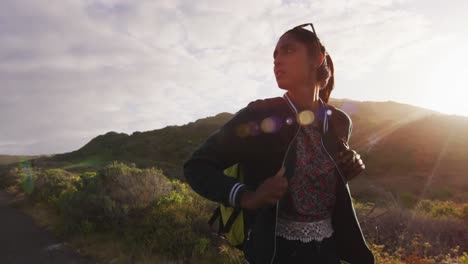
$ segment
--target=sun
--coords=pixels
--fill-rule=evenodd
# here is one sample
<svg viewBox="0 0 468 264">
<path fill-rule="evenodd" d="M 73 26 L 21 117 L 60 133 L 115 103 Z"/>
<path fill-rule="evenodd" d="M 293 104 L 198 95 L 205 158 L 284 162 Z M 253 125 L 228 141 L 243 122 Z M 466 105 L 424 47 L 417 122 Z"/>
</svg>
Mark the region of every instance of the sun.
<svg viewBox="0 0 468 264">
<path fill-rule="evenodd" d="M 461 58 L 468 58 L 468 51 L 457 49 L 449 52 L 439 60 L 435 61 L 430 66 L 431 71 L 426 73 L 425 76 L 423 91 L 418 99 L 420 105 L 446 114 L 450 114 L 468 116 L 468 64 Z"/>
</svg>

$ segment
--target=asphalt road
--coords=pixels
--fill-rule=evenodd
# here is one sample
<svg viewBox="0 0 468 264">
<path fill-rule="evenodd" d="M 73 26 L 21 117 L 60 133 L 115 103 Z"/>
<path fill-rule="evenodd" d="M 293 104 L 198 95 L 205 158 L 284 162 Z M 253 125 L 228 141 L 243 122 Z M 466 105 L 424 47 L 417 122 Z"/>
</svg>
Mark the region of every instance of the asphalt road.
<svg viewBox="0 0 468 264">
<path fill-rule="evenodd" d="M 80 256 L 65 244 L 59 240 L 50 232 L 41 228 L 34 223 L 31 217 L 21 212 L 17 209 L 9 205 L 14 197 L 0 190 L 0 263 L 5 264 L 55 263 L 76 264 L 92 263 L 90 260 Z"/>
</svg>

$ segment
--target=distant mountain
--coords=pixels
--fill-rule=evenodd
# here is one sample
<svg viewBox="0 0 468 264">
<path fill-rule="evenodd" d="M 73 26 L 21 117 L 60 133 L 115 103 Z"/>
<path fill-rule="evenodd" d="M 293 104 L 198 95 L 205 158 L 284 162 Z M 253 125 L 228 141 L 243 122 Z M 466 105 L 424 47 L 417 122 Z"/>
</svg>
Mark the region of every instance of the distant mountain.
<svg viewBox="0 0 468 264">
<path fill-rule="evenodd" d="M 439 194 L 468 200 L 468 117 L 448 115 L 422 108 L 390 101 L 386 102 L 362 102 L 345 99 L 331 99 L 331 104 L 347 112 L 353 120 L 353 129 L 350 146 L 358 151 L 366 164 L 367 168 L 365 172 L 350 183 L 355 195 L 373 196 L 376 192 L 389 191 L 396 193 L 407 192 L 416 197 Z M 128 134 L 112 132 L 97 136 L 84 146 L 78 150 L 49 157 L 44 157 L 33 160 L 33 165 L 51 167 L 58 166 L 77 171 L 95 169 L 112 160 L 119 160 L 132 162 L 141 167 L 158 166 L 170 177 L 182 178 L 182 166 L 185 159 L 213 132 L 233 116 L 229 113 L 221 113 L 215 116 L 200 119 L 182 126 L 170 126 L 157 130 Z"/>
<path fill-rule="evenodd" d="M 63 167 L 72 171 L 81 171 L 99 168 L 101 166 L 112 160 L 120 160 L 134 163 L 140 167 L 147 167 L 156 166 L 162 168 L 166 175 L 176 178 L 182 178 L 182 173 L 181 169 L 184 161 L 197 146 L 215 130 L 232 117 L 234 115 L 227 113 L 221 113 L 215 116 L 201 119 L 182 126 L 170 126 L 160 129 L 144 132 L 135 132 L 130 135 L 123 133 L 109 132 L 103 135 L 97 136 L 81 148 L 72 152 L 54 155 L 52 158 L 44 158 L 33 161 L 33 165 L 44 167 Z"/>
<path fill-rule="evenodd" d="M 39 157 L 40 156 L 34 156 L 16 155 L 0 155 L 0 165 L 6 165 L 32 159 Z"/>
</svg>

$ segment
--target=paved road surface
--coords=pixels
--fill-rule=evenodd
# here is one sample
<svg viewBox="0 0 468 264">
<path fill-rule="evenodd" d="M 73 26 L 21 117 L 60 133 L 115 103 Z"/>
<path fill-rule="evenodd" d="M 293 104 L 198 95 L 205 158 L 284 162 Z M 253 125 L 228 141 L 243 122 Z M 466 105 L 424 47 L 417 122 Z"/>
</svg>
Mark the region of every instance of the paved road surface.
<svg viewBox="0 0 468 264">
<path fill-rule="evenodd" d="M 91 263 L 91 261 L 80 256 L 60 241 L 51 233 L 37 226 L 30 217 L 9 205 L 13 198 L 11 195 L 0 191 L 0 263 L 5 264 L 23 264 L 48 263 L 80 264 Z"/>
</svg>

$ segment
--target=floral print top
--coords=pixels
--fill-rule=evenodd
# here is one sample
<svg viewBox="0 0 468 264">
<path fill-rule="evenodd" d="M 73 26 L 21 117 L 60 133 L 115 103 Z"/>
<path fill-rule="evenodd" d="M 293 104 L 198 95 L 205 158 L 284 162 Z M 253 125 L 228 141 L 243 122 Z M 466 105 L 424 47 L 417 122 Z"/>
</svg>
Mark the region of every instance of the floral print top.
<svg viewBox="0 0 468 264">
<path fill-rule="evenodd" d="M 335 195 L 337 176 L 333 162 L 323 148 L 321 141 L 321 133 L 319 127 L 312 125 L 302 125 L 296 139 L 296 162 L 295 173 L 288 181 L 288 191 L 282 201 L 279 212 L 279 217 L 288 220 L 302 222 L 311 222 L 318 221 L 330 218 L 336 199 Z"/>
</svg>

